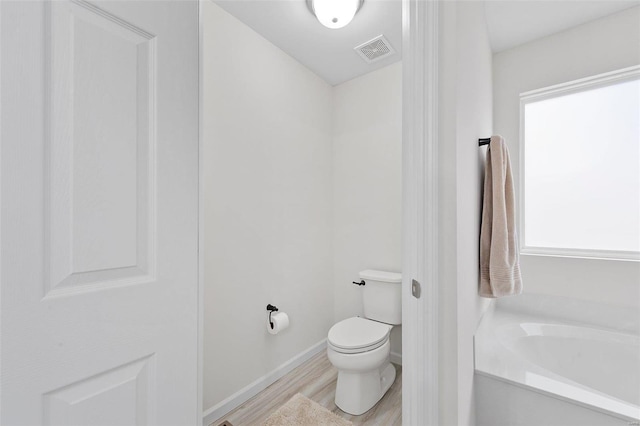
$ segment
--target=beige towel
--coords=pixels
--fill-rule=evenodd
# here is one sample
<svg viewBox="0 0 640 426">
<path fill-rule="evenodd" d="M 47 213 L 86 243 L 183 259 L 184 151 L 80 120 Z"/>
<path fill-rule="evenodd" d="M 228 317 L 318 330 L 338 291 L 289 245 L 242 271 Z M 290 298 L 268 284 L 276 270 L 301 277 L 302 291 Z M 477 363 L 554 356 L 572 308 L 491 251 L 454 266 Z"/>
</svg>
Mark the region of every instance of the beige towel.
<svg viewBox="0 0 640 426">
<path fill-rule="evenodd" d="M 494 298 L 520 294 L 522 290 L 522 283 L 519 264 L 519 254 L 515 218 L 515 205 L 513 181 L 508 150 L 504 140 L 500 135 L 492 137 L 487 151 L 486 158 L 482 220 L 480 239 L 480 296 Z"/>
</svg>

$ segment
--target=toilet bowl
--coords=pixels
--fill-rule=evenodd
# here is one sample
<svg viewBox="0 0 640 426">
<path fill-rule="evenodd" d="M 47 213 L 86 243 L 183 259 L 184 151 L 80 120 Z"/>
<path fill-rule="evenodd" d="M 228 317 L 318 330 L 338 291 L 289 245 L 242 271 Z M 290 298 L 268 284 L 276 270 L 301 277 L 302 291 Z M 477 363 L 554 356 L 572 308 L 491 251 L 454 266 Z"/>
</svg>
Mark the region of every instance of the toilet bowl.
<svg viewBox="0 0 640 426">
<path fill-rule="evenodd" d="M 353 317 L 342 321 L 334 325 L 329 332 L 327 342 L 327 354 L 330 361 L 338 370 L 338 378 L 335 399 L 335 403 L 342 411 L 354 415 L 363 414 L 375 405 L 387 391 L 395 380 L 396 372 L 389 360 L 390 351 L 389 334 L 392 328 L 390 325 L 359 317 Z"/>
<path fill-rule="evenodd" d="M 384 395 L 394 382 L 396 375 L 395 367 L 389 362 L 390 348 L 389 336 L 393 326 L 401 324 L 402 315 L 401 308 L 401 273 L 371 270 L 360 271 L 360 282 L 352 282 L 362 289 L 362 297 L 364 317 L 354 317 L 343 320 L 334 325 L 329 331 L 327 339 L 327 354 L 330 361 L 338 370 L 338 377 L 335 396 L 335 403 L 342 411 L 354 415 L 360 415 L 372 408 Z"/>
</svg>

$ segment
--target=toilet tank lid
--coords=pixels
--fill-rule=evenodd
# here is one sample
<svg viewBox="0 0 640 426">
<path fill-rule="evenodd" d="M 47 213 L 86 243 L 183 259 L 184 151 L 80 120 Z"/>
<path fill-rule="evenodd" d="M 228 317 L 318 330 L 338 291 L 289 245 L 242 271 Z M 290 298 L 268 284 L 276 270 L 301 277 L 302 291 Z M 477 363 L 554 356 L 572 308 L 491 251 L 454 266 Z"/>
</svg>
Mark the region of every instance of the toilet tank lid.
<svg viewBox="0 0 640 426">
<path fill-rule="evenodd" d="M 396 283 L 402 283 L 402 277 L 401 273 L 384 271 L 374 270 L 364 270 L 359 273 L 360 278 L 365 280 L 369 279 L 369 280 L 385 282 Z"/>
</svg>

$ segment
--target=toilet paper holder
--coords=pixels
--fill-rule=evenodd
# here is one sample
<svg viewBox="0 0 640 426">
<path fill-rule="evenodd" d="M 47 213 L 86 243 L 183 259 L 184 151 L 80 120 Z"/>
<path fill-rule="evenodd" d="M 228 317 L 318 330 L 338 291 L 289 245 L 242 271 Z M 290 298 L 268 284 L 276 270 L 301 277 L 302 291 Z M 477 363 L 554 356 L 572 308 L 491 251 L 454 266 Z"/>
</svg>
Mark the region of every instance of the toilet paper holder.
<svg viewBox="0 0 640 426">
<path fill-rule="evenodd" d="M 276 306 L 269 304 L 268 304 L 266 308 L 269 312 L 269 323 L 271 328 L 273 329 L 274 327 L 273 322 L 271 317 L 273 313 L 273 312 L 277 312 L 279 310 Z"/>
</svg>

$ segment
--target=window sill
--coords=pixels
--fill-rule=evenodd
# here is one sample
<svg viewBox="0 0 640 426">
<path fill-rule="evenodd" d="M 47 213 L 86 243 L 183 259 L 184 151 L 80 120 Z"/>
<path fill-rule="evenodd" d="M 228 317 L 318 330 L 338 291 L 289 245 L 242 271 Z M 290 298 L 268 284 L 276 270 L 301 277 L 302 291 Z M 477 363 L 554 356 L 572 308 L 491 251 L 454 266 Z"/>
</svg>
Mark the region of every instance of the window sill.
<svg viewBox="0 0 640 426">
<path fill-rule="evenodd" d="M 560 257 L 561 258 L 574 258 L 596 260 L 614 261 L 635 262 L 640 262 L 640 252 L 624 251 L 598 251 L 592 250 L 570 249 L 545 248 L 535 247 L 525 247 L 520 250 L 520 255 L 525 256 Z"/>
</svg>

